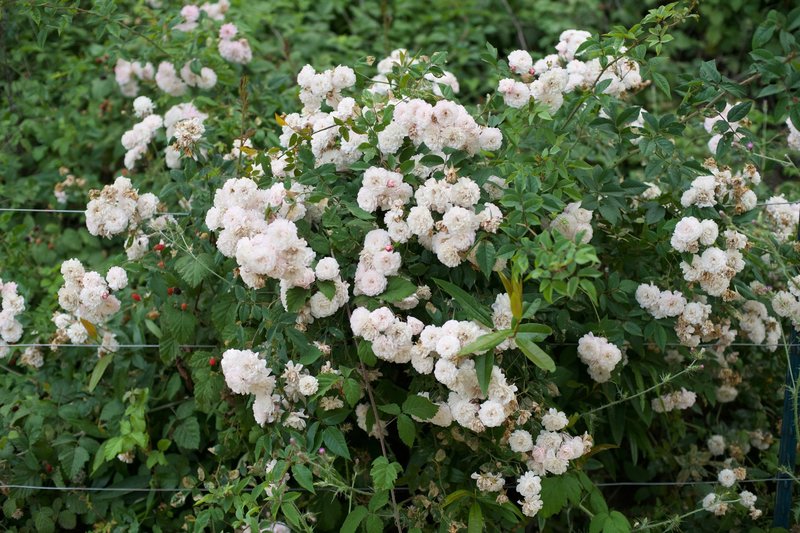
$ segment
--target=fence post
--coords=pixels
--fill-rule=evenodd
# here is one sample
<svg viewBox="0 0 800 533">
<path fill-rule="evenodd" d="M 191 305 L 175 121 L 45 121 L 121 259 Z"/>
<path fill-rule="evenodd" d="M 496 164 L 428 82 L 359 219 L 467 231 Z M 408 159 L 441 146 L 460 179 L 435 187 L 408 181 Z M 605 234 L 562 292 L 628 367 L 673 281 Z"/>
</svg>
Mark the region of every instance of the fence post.
<svg viewBox="0 0 800 533">
<path fill-rule="evenodd" d="M 795 393 L 800 375 L 800 349 L 797 329 L 793 328 L 791 337 L 789 353 L 789 365 L 787 369 L 782 420 L 781 427 L 779 455 L 779 464 L 787 471 L 794 472 L 796 461 L 797 439 L 797 405 Z M 787 472 L 781 472 L 778 476 L 775 512 L 773 526 L 789 529 L 792 502 L 793 482 L 792 478 Z M 800 220 L 798 226 L 798 242 L 800 242 Z"/>
</svg>

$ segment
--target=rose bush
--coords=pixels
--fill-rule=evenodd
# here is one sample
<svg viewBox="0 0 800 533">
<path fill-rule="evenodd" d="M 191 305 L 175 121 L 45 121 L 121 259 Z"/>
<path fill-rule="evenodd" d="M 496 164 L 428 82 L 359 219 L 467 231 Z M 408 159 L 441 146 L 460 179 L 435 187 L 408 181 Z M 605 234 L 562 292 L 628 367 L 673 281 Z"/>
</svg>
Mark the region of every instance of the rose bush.
<svg viewBox="0 0 800 533">
<path fill-rule="evenodd" d="M 0 414 L 9 430 L 0 442 L 4 524 L 19 530 L 77 529 L 90 524 L 105 530 L 511 530 L 532 524 L 556 530 L 767 528 L 771 517 L 778 444 L 781 402 L 791 328 L 800 323 L 800 279 L 792 270 L 800 205 L 782 179 L 794 176 L 799 11 L 771 13 L 754 29 L 748 61 L 733 76 L 712 60 L 676 73 L 665 56 L 676 34 L 697 19 L 691 2 L 653 8 L 635 25 L 595 33 L 563 26 L 533 51 L 506 42 L 503 55 L 483 37 L 464 55 L 396 49 L 385 55 L 301 56 L 259 41 L 245 6 L 221 2 L 199 6 L 136 5 L 133 20 L 105 2 L 91 8 L 23 4 L 14 13 L 32 17 L 41 46 L 51 25 L 63 30 L 81 14 L 94 18 L 101 30 L 136 37 L 104 48 L 106 110 L 112 162 L 75 162 L 90 178 L 64 170 L 52 190 L 15 192 L 10 206 L 67 204 L 83 212 L 84 221 L 6 214 L 0 331 L 4 373 Z M 302 22 L 274 20 L 272 41 Z"/>
</svg>

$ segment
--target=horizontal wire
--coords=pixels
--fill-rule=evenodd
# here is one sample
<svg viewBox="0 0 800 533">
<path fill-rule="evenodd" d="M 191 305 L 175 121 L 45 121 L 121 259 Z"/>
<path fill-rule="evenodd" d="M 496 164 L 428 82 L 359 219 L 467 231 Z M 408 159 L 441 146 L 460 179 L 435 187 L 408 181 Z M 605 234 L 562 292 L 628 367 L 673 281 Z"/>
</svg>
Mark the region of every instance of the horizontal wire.
<svg viewBox="0 0 800 533">
<path fill-rule="evenodd" d="M 49 343 L 16 343 L 5 345 L 9 348 L 20 347 L 69 347 L 98 348 L 102 345 L 81 344 Z M 734 343 L 730 344 L 726 344 L 725 347 L 761 347 L 765 348 L 778 347 L 789 347 L 800 346 L 800 343 L 775 343 L 769 344 L 747 343 Z M 160 347 L 160 344 L 119 344 L 117 348 L 153 348 Z M 692 347 L 679 343 L 666 343 L 665 346 L 697 348 L 709 348 L 718 347 L 715 343 L 702 344 Z M 579 342 L 550 343 L 542 340 L 541 344 L 545 344 L 551 346 L 578 346 Z M 179 348 L 218 348 L 220 345 L 180 345 Z"/>
<path fill-rule="evenodd" d="M 85 210 L 55 209 L 16 208 L 0 208 L 0 212 L 23 212 L 46 213 L 77 214 L 85 214 Z M 755 207 L 765 207 L 783 205 L 791 205 L 800 204 L 800 200 L 795 201 L 783 202 L 775 202 L 771 203 L 767 202 L 759 203 L 755 204 Z M 160 215 L 187 216 L 192 213 L 187 212 L 176 212 L 172 213 L 157 213 Z M 730 208 L 734 206 L 726 206 Z"/>
<path fill-rule="evenodd" d="M 9 344 L 5 346 L 9 348 L 22 347 L 72 347 L 95 348 L 103 348 L 107 349 L 110 347 L 102 345 L 82 344 L 46 343 L 19 343 L 17 344 Z M 161 346 L 158 344 L 121 344 L 116 347 L 119 348 L 157 348 Z M 179 345 L 178 348 L 218 348 L 218 345 Z"/>
<path fill-rule="evenodd" d="M 85 210 L 56 209 L 45 209 L 23 208 L 0 208 L 0 212 L 24 212 L 47 213 L 77 214 L 85 214 Z M 191 214 L 187 212 L 177 212 L 173 213 L 157 213 L 157 215 L 186 216 Z"/>
<path fill-rule="evenodd" d="M 179 488 L 147 488 L 133 487 L 129 488 L 119 487 L 59 487 L 5 484 L 0 484 L 0 489 L 20 489 L 71 492 L 156 492 L 173 493 L 191 491 L 209 492 L 213 489 L 201 487 Z M 709 481 L 688 481 L 680 482 L 676 481 L 654 482 L 616 482 L 594 483 L 596 487 L 646 486 L 683 486 L 706 485 L 720 485 L 719 481 L 711 480 Z M 772 478 L 751 479 L 741 480 L 737 483 L 783 482 L 788 481 L 795 483 L 795 479 Z M 324 487 L 315 487 L 316 490 L 339 492 L 340 489 Z M 372 487 L 355 488 L 361 491 L 371 491 Z M 409 487 L 395 487 L 396 490 L 409 491 Z M 516 484 L 507 484 L 503 488 L 515 488 Z"/>
<path fill-rule="evenodd" d="M 715 485 L 720 484 L 720 481 L 688 481 L 680 482 L 676 481 L 652 482 L 616 482 L 596 483 L 595 486 L 600 487 L 633 486 L 673 486 L 696 485 Z M 795 481 L 790 478 L 785 479 L 781 478 L 761 478 L 759 479 L 748 479 L 736 481 L 740 483 L 777 482 L 782 481 Z"/>
<path fill-rule="evenodd" d="M 89 348 L 100 348 L 105 346 L 99 345 L 86 344 L 42 343 L 16 343 L 3 345 L 8 348 L 23 347 L 66 347 Z M 734 343 L 725 345 L 726 348 L 731 347 L 760 347 L 764 348 L 779 347 L 789 347 L 800 346 L 800 343 L 784 343 L 768 344 L 746 343 Z M 117 348 L 159 348 L 160 344 L 119 344 Z M 696 348 L 711 348 L 718 346 L 715 344 L 701 344 L 695 347 L 691 347 L 680 343 L 666 343 L 665 346 Z M 219 348 L 221 345 L 180 345 L 179 348 Z M 544 341 L 539 344 L 544 344 L 550 346 L 578 346 L 579 342 L 563 343 L 549 343 Z"/>
</svg>

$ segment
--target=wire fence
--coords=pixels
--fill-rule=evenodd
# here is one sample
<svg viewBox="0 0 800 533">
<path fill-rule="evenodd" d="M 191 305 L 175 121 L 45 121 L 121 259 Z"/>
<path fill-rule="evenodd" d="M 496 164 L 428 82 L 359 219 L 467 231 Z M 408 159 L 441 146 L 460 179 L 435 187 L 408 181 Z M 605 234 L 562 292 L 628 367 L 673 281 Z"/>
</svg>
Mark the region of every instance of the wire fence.
<svg viewBox="0 0 800 533">
<path fill-rule="evenodd" d="M 149 492 L 172 493 L 196 491 L 210 493 L 213 489 L 205 487 L 177 487 L 173 488 L 141 487 L 76 487 L 40 486 L 16 484 L 0 484 L 0 489 L 37 490 L 68 492 L 127 492 L 142 493 Z M 677 487 L 707 485 L 720 485 L 720 481 L 714 480 L 706 481 L 669 481 L 635 482 L 630 481 L 616 482 L 605 482 L 595 483 L 595 487 L 604 488 L 627 487 L 668 487 L 673 486 Z M 782 480 L 776 477 L 745 479 L 737 482 L 747 484 L 777 482 Z M 342 490 L 337 488 L 323 487 L 315 487 L 315 490 L 336 492 Z M 371 491 L 373 487 L 356 487 L 355 490 L 364 491 Z M 409 487 L 398 486 L 395 490 L 410 492 Z M 517 484 L 507 484 L 503 487 L 507 489 L 515 488 Z"/>
<path fill-rule="evenodd" d="M 66 214 L 85 214 L 86 210 L 70 209 L 55 209 L 33 208 L 20 208 L 13 207 L 9 208 L 0 208 L 0 212 L 14 212 L 37 213 Z M 795 201 L 779 202 L 764 202 L 755 204 L 755 207 L 765 207 L 785 205 L 793 205 L 800 204 L 800 200 Z M 166 213 L 158 213 L 159 215 L 182 216 L 188 216 L 192 214 L 188 212 L 168 212 Z"/>
<path fill-rule="evenodd" d="M 3 346 L 8 349 L 19 348 L 59 348 L 63 347 L 74 348 L 108 348 L 106 345 L 95 344 L 54 343 L 16 343 Z M 726 348 L 731 347 L 757 347 L 766 348 L 791 347 L 800 346 L 800 343 L 774 343 L 770 344 L 748 343 L 732 343 L 721 345 Z M 119 344 L 116 348 L 125 349 L 142 349 L 161 348 L 160 344 Z M 219 348 L 221 345 L 209 344 L 190 344 L 188 345 L 179 345 L 178 349 L 208 349 Z M 579 342 L 555 342 L 541 341 L 539 344 L 555 347 L 578 346 Z M 672 347 L 701 348 L 713 348 L 718 346 L 712 343 L 699 345 L 694 347 L 689 346 L 679 343 L 666 343 L 665 346 Z M 653 344 L 655 343 L 649 342 L 646 344 Z"/>
<path fill-rule="evenodd" d="M 85 214 L 86 210 L 62 209 L 48 209 L 26 208 L 0 208 L 0 212 L 17 212 L 40 213 L 65 214 Z M 182 216 L 187 216 L 192 213 L 186 212 L 167 212 L 165 213 L 156 213 L 159 215 Z"/>
</svg>

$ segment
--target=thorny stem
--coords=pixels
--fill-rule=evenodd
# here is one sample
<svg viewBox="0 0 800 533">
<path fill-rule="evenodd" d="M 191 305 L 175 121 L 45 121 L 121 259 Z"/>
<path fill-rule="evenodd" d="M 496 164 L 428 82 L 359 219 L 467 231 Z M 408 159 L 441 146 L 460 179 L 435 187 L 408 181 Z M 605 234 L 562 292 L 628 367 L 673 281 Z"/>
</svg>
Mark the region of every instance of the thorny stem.
<svg viewBox="0 0 800 533">
<path fill-rule="evenodd" d="M 366 369 L 362 361 L 359 365 L 359 370 L 362 376 L 372 409 L 376 424 L 380 424 L 380 419 L 370 382 L 366 374 Z M 390 492 L 392 501 L 394 520 L 398 531 L 402 533 L 399 513 L 394 488 L 392 488 Z M 383 456 L 388 459 L 387 449 L 382 430 L 377 432 Z"/>
<path fill-rule="evenodd" d="M 679 372 L 673 375 L 669 375 L 665 377 L 658 383 L 649 388 L 639 392 L 631 396 L 625 397 L 620 399 L 593 409 L 585 413 L 584 417 L 588 416 L 597 412 L 615 405 L 629 401 L 646 394 L 672 381 L 676 378 L 686 373 L 696 370 L 698 367 L 697 363 L 699 359 L 694 359 L 688 366 Z"/>
<path fill-rule="evenodd" d="M 380 424 L 380 419 L 372 388 L 369 380 L 367 376 L 367 372 L 363 362 L 359 362 L 359 371 L 362 377 L 367 393 L 375 420 L 375 424 Z M 394 487 L 390 491 L 392 503 L 394 520 L 398 532 L 402 533 L 402 528 L 400 522 L 399 512 Z M 376 431 L 380 444 L 383 457 L 389 460 L 385 439 L 382 431 Z M 351 312 L 349 306 L 345 307 L 349 320 L 351 316 Z M 352 339 L 357 352 L 357 347 L 354 336 Z M 380 425 L 377 427 L 380 429 Z"/>
</svg>

